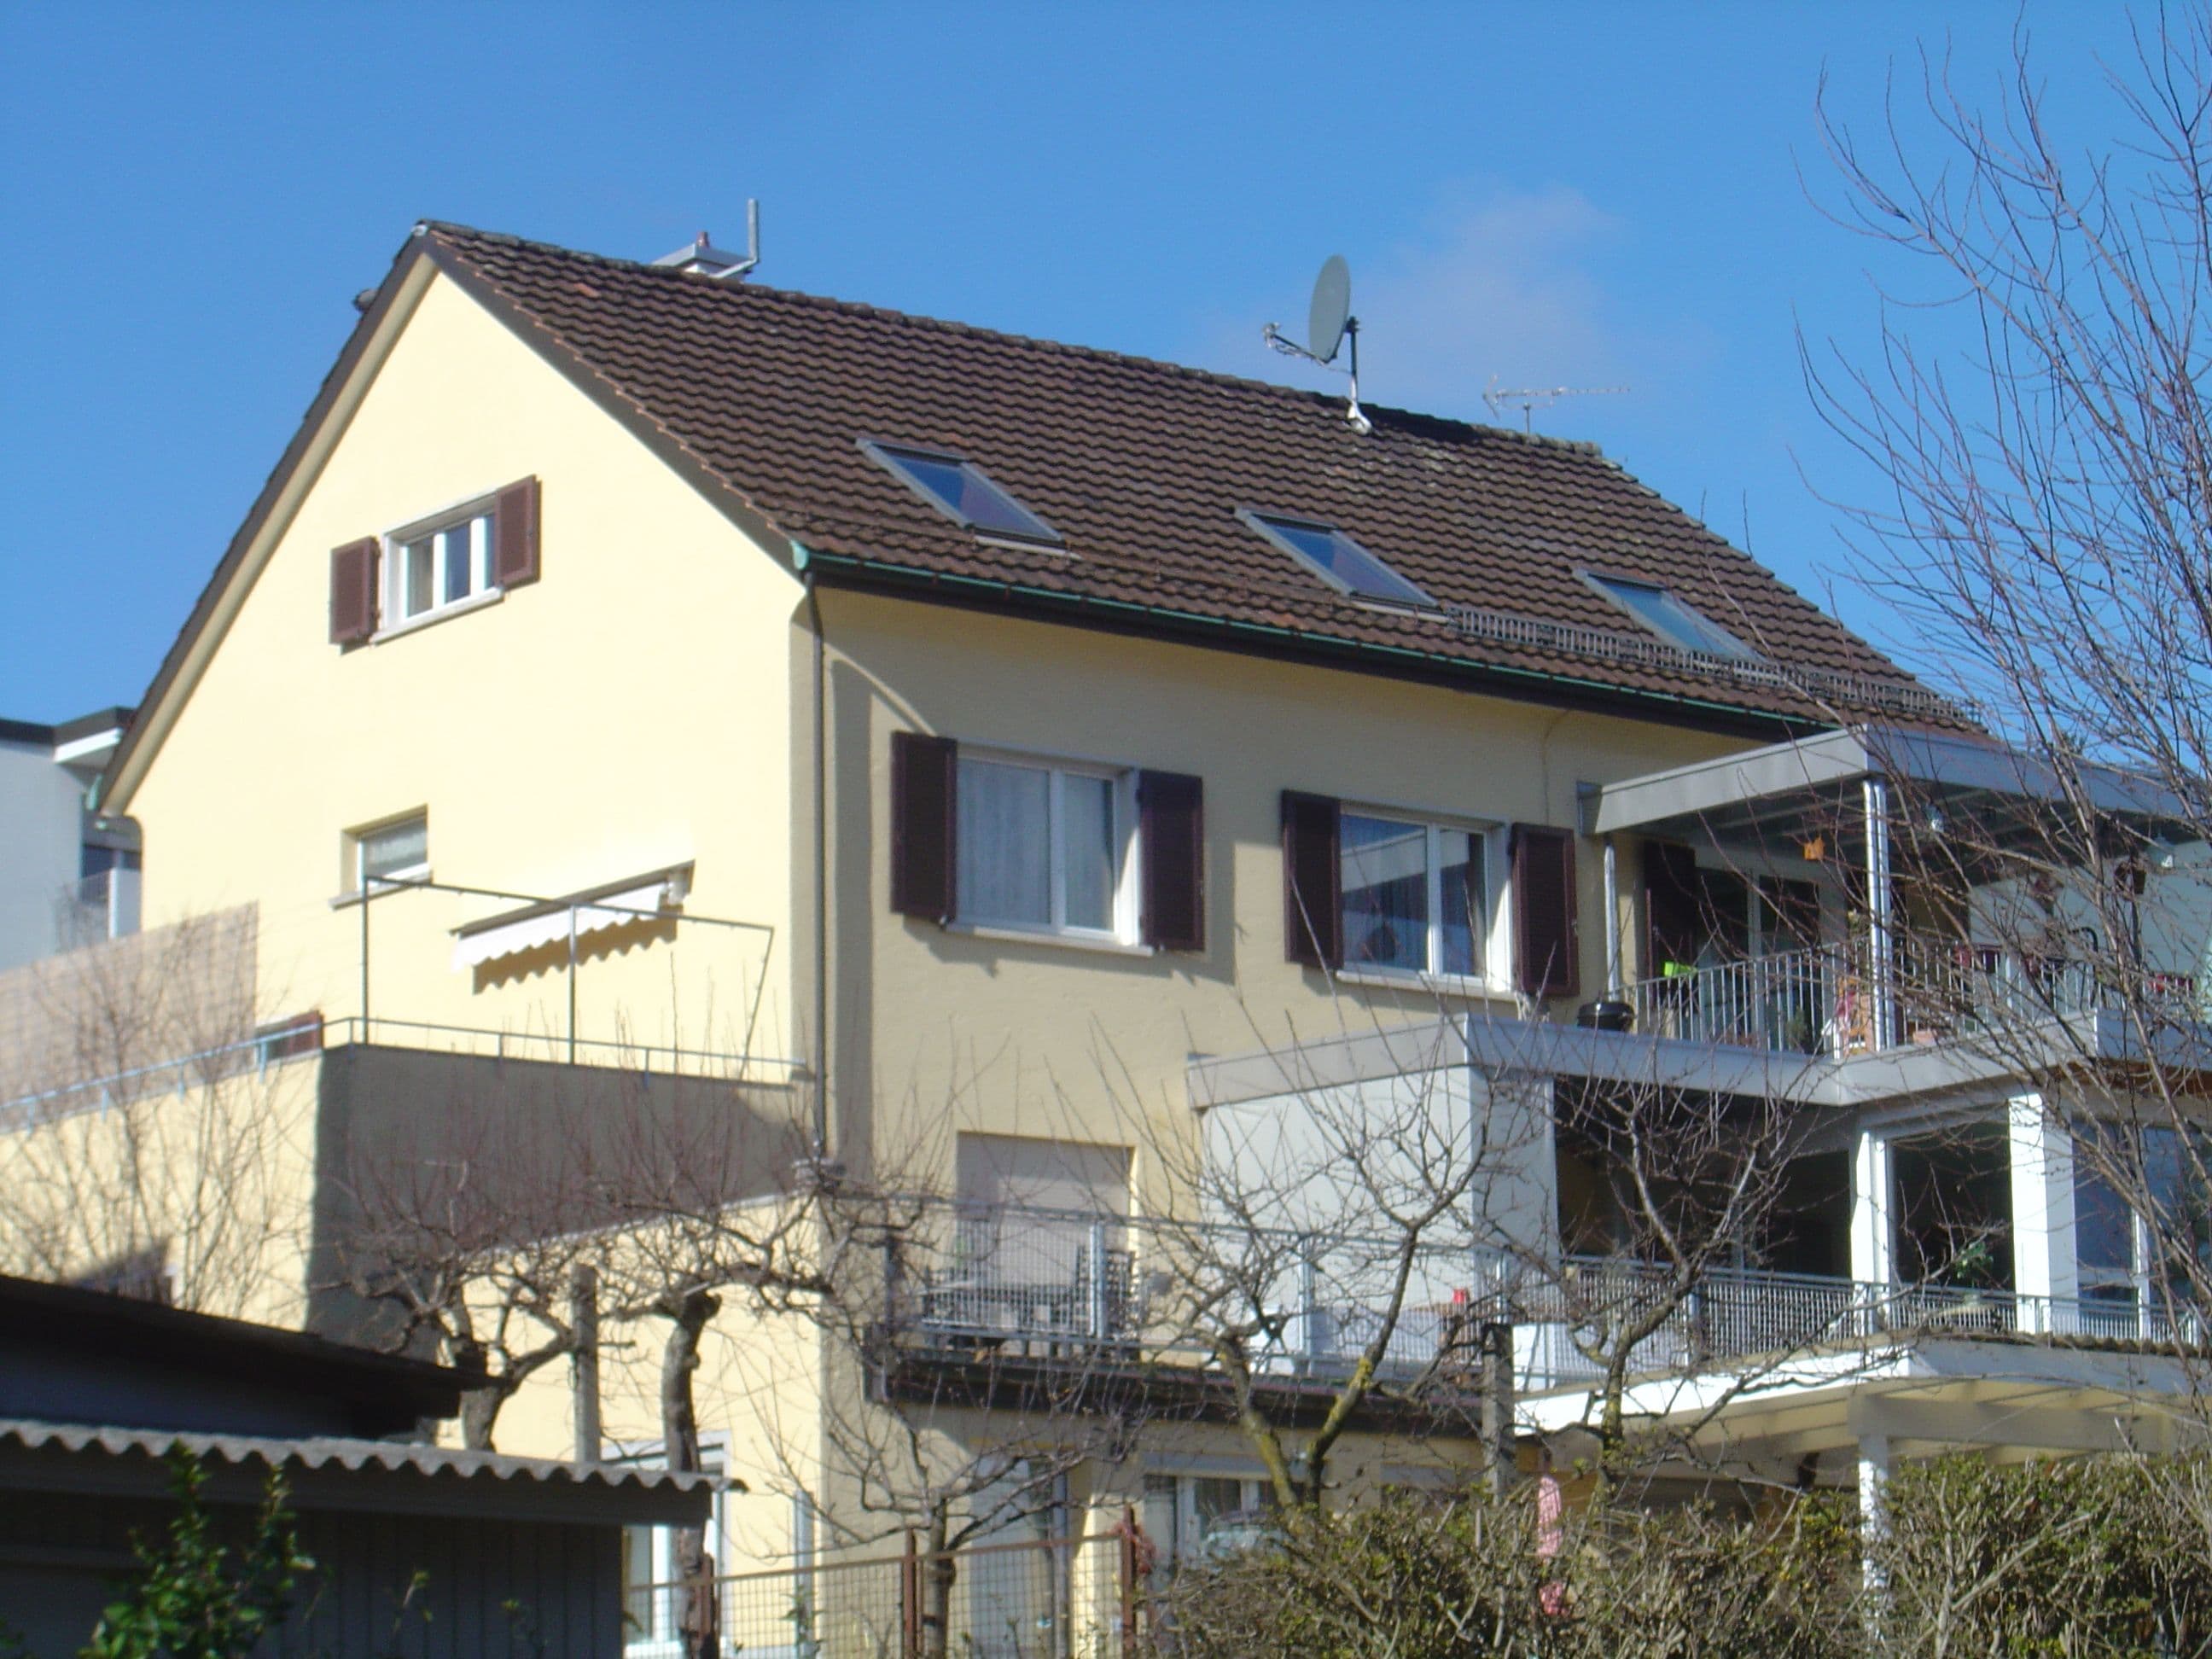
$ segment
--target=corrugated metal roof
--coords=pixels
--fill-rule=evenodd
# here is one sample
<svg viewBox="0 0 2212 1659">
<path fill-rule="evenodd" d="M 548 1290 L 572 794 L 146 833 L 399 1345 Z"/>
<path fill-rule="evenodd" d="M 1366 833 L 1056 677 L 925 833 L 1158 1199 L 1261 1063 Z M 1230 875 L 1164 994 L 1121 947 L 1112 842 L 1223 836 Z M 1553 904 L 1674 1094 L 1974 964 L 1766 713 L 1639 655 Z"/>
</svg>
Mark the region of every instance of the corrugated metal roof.
<svg viewBox="0 0 2212 1659">
<path fill-rule="evenodd" d="M 708 1474 L 682 1474 L 620 1464 L 587 1465 L 408 1442 L 329 1437 L 292 1439 L 183 1432 L 113 1425 L 64 1424 L 24 1419 L 0 1419 L 0 1446 L 163 1458 L 178 1450 L 216 1465 L 291 1471 L 374 1470 L 472 1481 L 525 1482 L 586 1491 L 686 1493 L 712 1492 L 719 1478 Z"/>
</svg>

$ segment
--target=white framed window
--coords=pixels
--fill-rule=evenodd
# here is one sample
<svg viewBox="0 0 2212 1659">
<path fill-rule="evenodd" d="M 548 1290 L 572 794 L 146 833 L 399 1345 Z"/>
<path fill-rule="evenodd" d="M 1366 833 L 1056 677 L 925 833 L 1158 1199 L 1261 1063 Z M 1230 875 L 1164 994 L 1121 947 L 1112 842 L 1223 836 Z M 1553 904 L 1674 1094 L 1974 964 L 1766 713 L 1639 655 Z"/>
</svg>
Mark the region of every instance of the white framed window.
<svg viewBox="0 0 2212 1659">
<path fill-rule="evenodd" d="M 1133 943 L 1136 935 L 1136 849 L 1133 772 L 1122 769 L 961 749 L 957 758 L 957 921 L 970 925 L 1117 943 Z"/>
<path fill-rule="evenodd" d="M 496 512 L 493 500 L 478 500 L 387 534 L 385 538 L 383 614 L 387 629 L 405 625 L 496 592 L 492 572 Z"/>
<path fill-rule="evenodd" d="M 348 832 L 352 890 L 367 891 L 372 884 L 425 878 L 428 874 L 427 811 L 417 812 Z"/>
<path fill-rule="evenodd" d="M 1253 1541 L 1277 1508 L 1273 1487 L 1266 1480 L 1238 1475 L 1151 1473 L 1145 1475 L 1142 1528 L 1157 1552 L 1159 1569 L 1232 1553 Z"/>
<path fill-rule="evenodd" d="M 1492 980 L 1492 941 L 1503 860 L 1492 856 L 1492 836 L 1480 826 L 1373 811 L 1346 805 L 1340 815 L 1340 846 L 1343 964 L 1347 970 L 1486 982 Z"/>
</svg>

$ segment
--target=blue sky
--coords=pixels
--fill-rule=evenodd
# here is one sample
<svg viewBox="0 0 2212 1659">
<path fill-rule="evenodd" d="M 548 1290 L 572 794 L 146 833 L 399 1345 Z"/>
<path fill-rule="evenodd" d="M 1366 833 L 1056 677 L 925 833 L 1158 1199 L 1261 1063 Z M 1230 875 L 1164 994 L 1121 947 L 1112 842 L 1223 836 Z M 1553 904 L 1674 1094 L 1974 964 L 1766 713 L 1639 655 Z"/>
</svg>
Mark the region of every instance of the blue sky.
<svg viewBox="0 0 2212 1659">
<path fill-rule="evenodd" d="M 1917 76 L 1920 46 L 1948 51 L 1963 84 L 1995 90 L 2018 15 L 2010 6 L 1602 5 L 1396 7 L 436 5 L 12 5 L 0 26 L 0 715 L 50 720 L 138 696 L 353 323 L 352 295 L 379 280 L 416 219 L 443 217 L 621 256 L 654 258 L 703 228 L 740 240 L 745 198 L 763 200 L 766 282 L 993 326 L 1297 381 L 1301 371 L 1260 344 L 1263 320 L 1302 325 L 1311 273 L 1332 251 L 1351 258 L 1370 400 L 1482 419 L 1487 384 L 1632 386 L 1537 412 L 1538 429 L 1589 440 L 1820 597 L 1849 576 L 1829 495 L 1866 500 L 1874 486 L 1820 425 L 1801 383 L 1793 331 L 1864 343 L 1875 320 L 1864 245 L 1825 221 L 1808 194 L 1832 195 L 1813 112 L 1824 70 L 1832 108 L 1863 127 L 1879 120 L 1887 76 Z M 2060 119 L 2099 139 L 2094 57 L 2127 50 L 2116 10 L 2030 3 L 2025 15 Z M 1880 607 L 1843 586 L 1832 595 L 1850 620 L 1887 640 Z"/>
</svg>

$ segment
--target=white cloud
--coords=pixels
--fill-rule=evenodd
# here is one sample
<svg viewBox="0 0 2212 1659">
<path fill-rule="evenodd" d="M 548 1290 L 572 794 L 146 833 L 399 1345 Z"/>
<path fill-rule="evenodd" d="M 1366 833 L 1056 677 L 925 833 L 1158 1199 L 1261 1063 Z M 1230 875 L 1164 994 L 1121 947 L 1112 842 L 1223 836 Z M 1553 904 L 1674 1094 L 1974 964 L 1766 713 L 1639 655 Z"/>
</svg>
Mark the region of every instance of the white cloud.
<svg viewBox="0 0 2212 1659">
<path fill-rule="evenodd" d="M 1352 254 L 1354 309 L 1361 322 L 1362 393 L 1372 403 L 1486 419 L 1482 394 L 1493 380 L 1502 387 L 1613 386 L 1663 371 L 1673 374 L 1709 350 L 1694 330 L 1648 328 L 1606 285 L 1599 273 L 1607 252 L 1626 239 L 1624 225 L 1573 188 L 1555 186 L 1538 191 L 1457 190 L 1417 235 L 1364 259 Z M 1304 295 L 1286 295 L 1215 331 L 1211 359 L 1231 372 L 1334 388 L 1343 381 L 1267 351 L 1258 337 L 1261 319 L 1273 316 L 1299 339 L 1304 330 Z"/>
</svg>

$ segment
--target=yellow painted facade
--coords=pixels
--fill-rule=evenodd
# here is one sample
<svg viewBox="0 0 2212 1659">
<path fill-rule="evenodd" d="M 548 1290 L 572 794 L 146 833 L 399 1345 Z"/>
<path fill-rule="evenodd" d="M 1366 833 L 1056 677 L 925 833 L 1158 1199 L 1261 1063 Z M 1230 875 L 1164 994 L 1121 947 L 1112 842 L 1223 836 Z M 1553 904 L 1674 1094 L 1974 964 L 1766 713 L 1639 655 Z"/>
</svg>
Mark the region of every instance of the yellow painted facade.
<svg viewBox="0 0 2212 1659">
<path fill-rule="evenodd" d="M 850 850 L 835 885 L 832 1088 L 848 1158 L 876 1139 L 896 1168 L 908 1163 L 912 1138 L 967 1130 L 1132 1145 L 1144 1189 L 1143 1145 L 1185 1118 L 1184 1067 L 1192 1054 L 1245 1053 L 1436 1014 L 1438 995 L 1420 987 L 1330 976 L 1286 960 L 1279 811 L 1283 789 L 1313 791 L 1374 808 L 1504 828 L 1516 822 L 1572 825 L 1577 781 L 1602 781 L 1726 752 L 1729 744 L 1709 734 L 1238 654 L 854 595 L 825 594 L 822 605 L 831 659 L 830 729 L 836 734 L 833 846 Z M 1204 953 L 1136 954 L 965 933 L 894 915 L 887 887 L 890 734 L 900 728 L 927 731 L 997 750 L 1196 774 L 1206 781 L 1207 942 Z M 1577 862 L 1584 996 L 1604 984 L 1601 865 L 1587 842 Z M 1491 927 L 1496 995 L 1447 1003 L 1511 1012 L 1510 916 Z"/>
<path fill-rule="evenodd" d="M 295 512 L 276 531 L 245 599 L 125 808 L 155 843 L 144 904 L 149 925 L 245 900 L 260 906 L 264 1011 L 357 1016 L 362 1002 L 360 911 L 331 902 L 350 889 L 347 831 L 427 809 L 433 879 L 549 897 L 696 860 L 690 912 L 763 924 L 787 953 L 791 738 L 785 633 L 798 599 L 798 583 L 512 334 L 443 279 L 432 281 Z M 483 606 L 345 652 L 328 642 L 329 551 L 533 474 L 543 481 L 543 580 Z M 717 1050 L 787 1051 L 793 1010 L 770 990 L 750 1043 L 738 1042 L 764 975 L 780 968 L 761 933 L 690 928 L 671 951 L 595 957 L 580 973 L 583 1035 Z M 486 984 L 453 966 L 451 928 L 513 906 L 501 901 L 430 892 L 387 895 L 371 908 L 368 997 L 377 1017 L 548 1036 L 567 1030 L 565 961 Z M 672 991 L 668 957 L 684 962 Z"/>
</svg>

